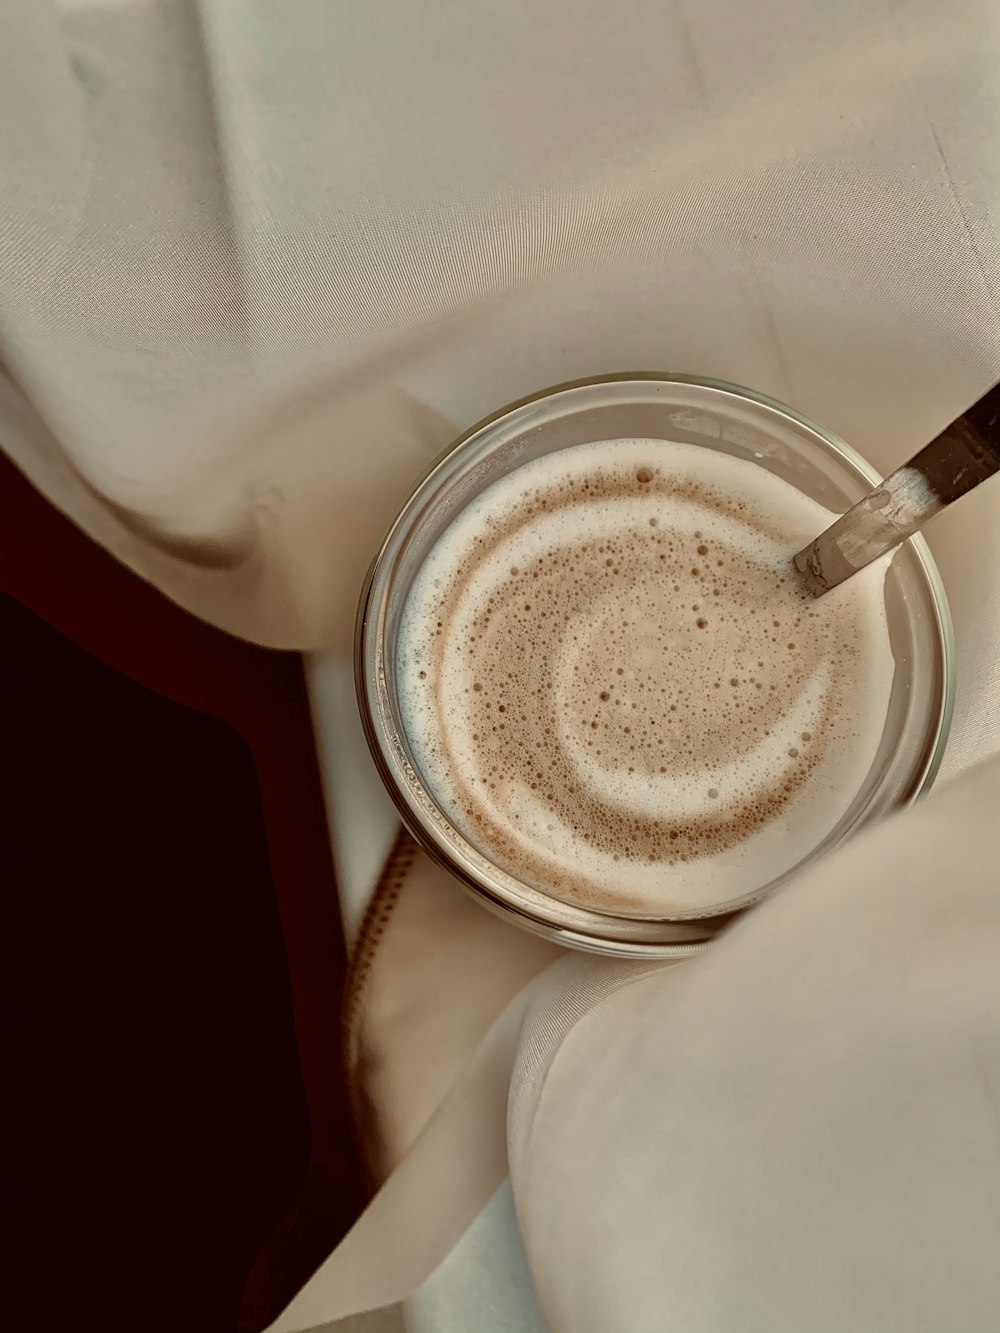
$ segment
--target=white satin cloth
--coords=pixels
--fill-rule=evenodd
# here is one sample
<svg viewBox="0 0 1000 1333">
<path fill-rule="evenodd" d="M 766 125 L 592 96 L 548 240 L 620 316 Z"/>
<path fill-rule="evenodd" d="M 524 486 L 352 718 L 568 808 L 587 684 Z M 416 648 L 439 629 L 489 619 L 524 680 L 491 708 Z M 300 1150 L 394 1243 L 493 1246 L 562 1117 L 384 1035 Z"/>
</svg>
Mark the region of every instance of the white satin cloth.
<svg viewBox="0 0 1000 1333">
<path fill-rule="evenodd" d="M 457 430 L 512 398 L 570 377 L 635 368 L 687 371 L 750 384 L 823 421 L 888 471 L 1000 377 L 1000 18 L 993 0 L 767 0 L 579 0 L 333 5 L 324 0 L 7 0 L 0 14 L 0 442 L 42 492 L 117 556 L 197 615 L 260 642 L 346 657 L 358 587 L 376 542 L 415 475 Z M 936 795 L 822 863 L 700 957 L 653 973 L 571 958 L 524 990 L 473 1053 L 358 1227 L 275 1327 L 300 1329 L 403 1298 L 430 1270 L 509 1169 L 503 1117 L 510 1088 L 512 1188 L 529 1265 L 553 1333 L 907 1330 L 983 1333 L 1000 1325 L 998 968 L 996 766 L 952 784 L 954 775 L 1000 750 L 1000 482 L 943 516 L 929 534 L 954 608 L 960 679 L 953 737 Z M 441 1002 L 457 1002 L 443 965 L 433 978 Z"/>
</svg>

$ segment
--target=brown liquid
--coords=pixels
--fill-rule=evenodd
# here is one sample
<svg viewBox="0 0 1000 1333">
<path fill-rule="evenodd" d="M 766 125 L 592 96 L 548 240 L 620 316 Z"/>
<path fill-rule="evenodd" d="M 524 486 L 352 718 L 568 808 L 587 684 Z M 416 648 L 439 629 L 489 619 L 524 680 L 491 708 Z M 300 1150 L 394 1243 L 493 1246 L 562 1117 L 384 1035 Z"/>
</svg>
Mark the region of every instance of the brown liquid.
<svg viewBox="0 0 1000 1333">
<path fill-rule="evenodd" d="M 475 539 L 468 557 L 440 596 L 419 679 L 437 724 L 433 765 L 446 771 L 455 821 L 506 870 L 561 897 L 622 907 L 622 888 L 605 893 L 588 864 L 554 866 L 549 851 L 533 844 L 563 826 L 586 848 L 622 863 L 672 869 L 731 850 L 782 816 L 834 747 L 843 744 L 858 721 L 850 694 L 856 689 L 866 631 L 864 607 L 847 597 L 820 607 L 804 595 L 784 565 L 749 554 L 724 534 L 746 529 L 785 542 L 789 532 L 708 485 L 677 478 L 653 465 L 595 470 L 532 490 Z M 637 496 L 648 502 L 649 517 L 611 536 L 568 540 L 509 569 L 474 615 L 463 614 L 463 600 L 482 566 L 543 516 Z M 768 772 L 734 774 L 731 767 L 765 743 L 771 746 Z M 679 811 L 649 808 L 659 782 L 684 795 Z M 790 733 L 787 720 L 810 692 L 816 696 L 805 727 Z M 704 527 L 670 526 L 671 507 L 690 515 L 692 503 L 704 515 Z M 467 723 L 456 750 L 452 722 L 459 711 Z M 540 817 L 525 812 L 525 794 Z"/>
</svg>

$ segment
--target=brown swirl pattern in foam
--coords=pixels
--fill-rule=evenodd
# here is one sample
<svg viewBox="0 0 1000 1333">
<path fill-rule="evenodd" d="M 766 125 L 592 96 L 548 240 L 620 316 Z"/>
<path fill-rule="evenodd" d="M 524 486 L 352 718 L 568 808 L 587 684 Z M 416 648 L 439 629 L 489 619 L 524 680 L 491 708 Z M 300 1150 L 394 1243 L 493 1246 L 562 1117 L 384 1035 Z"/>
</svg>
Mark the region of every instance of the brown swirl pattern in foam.
<svg viewBox="0 0 1000 1333">
<path fill-rule="evenodd" d="M 468 781 L 446 745 L 447 728 L 440 724 L 442 755 L 467 833 L 510 872 L 557 895 L 601 905 L 598 886 L 570 866 L 557 870 L 517 838 L 517 814 L 504 795 L 521 783 L 585 843 L 619 860 L 674 865 L 730 849 L 780 815 L 848 726 L 855 611 L 849 601 L 819 613 L 792 580 L 725 543 L 652 520 L 648 527 L 605 540 L 573 542 L 512 570 L 476 618 L 462 647 L 469 686 L 465 691 L 479 762 L 477 776 Z M 439 689 L 444 647 L 452 618 L 478 567 L 526 524 L 548 512 L 636 494 L 690 501 L 780 541 L 786 534 L 708 486 L 674 482 L 654 467 L 629 471 L 596 469 L 586 477 L 535 491 L 476 539 L 473 554 L 442 596 L 424 679 L 440 721 L 457 704 Z M 705 793 L 719 802 L 706 815 L 655 818 L 602 800 L 583 783 L 560 738 L 568 735 L 602 769 L 647 776 L 698 776 L 745 755 L 782 722 L 821 664 L 834 662 L 809 730 L 794 739 L 780 768 L 751 790 Z M 571 679 L 557 679 L 559 664 L 572 661 Z M 624 905 L 618 891 L 608 904 Z"/>
</svg>

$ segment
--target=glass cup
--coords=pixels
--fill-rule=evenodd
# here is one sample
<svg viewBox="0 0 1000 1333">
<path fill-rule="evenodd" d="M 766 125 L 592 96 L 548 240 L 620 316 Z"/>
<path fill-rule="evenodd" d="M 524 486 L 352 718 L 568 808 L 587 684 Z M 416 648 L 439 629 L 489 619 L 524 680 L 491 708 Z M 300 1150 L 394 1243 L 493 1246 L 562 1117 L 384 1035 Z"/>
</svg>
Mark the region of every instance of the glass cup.
<svg viewBox="0 0 1000 1333">
<path fill-rule="evenodd" d="M 503 870 L 453 826 L 419 773 L 402 724 L 396 681 L 397 635 L 409 589 L 426 555 L 457 513 L 492 482 L 533 458 L 574 445 L 617 438 L 650 438 L 684 442 L 749 460 L 787 481 L 832 511 L 844 511 L 882 478 L 845 442 L 777 401 L 739 386 L 693 377 L 635 373 L 563 384 L 507 407 L 465 433 L 417 482 L 371 566 L 358 610 L 355 663 L 358 698 L 367 741 L 384 782 L 415 840 L 487 906 L 521 926 L 571 947 L 622 957 L 672 957 L 702 946 L 737 915 L 862 826 L 913 801 L 930 786 L 940 764 L 951 718 L 954 689 L 952 629 L 943 587 L 925 543 L 918 535 L 898 548 L 886 575 L 885 598 L 895 671 L 882 741 L 868 776 L 839 823 L 796 867 L 741 897 L 709 908 L 654 918 L 611 914 L 560 901 Z"/>
</svg>

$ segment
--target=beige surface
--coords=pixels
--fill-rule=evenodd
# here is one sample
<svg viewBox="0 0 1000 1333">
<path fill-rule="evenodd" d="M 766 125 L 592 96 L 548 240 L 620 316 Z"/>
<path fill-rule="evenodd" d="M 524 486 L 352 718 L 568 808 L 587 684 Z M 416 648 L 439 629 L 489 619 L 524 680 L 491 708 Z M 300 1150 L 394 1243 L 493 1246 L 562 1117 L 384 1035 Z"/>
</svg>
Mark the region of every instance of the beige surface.
<svg viewBox="0 0 1000 1333">
<path fill-rule="evenodd" d="M 261 642 L 345 652 L 359 579 L 378 536 L 416 473 L 455 430 L 516 396 L 572 376 L 634 368 L 686 370 L 751 384 L 826 422 L 887 471 L 1000 375 L 1000 79 L 1000 20 L 993 2 L 775 0 L 763 8 L 730 0 L 548 3 L 433 0 L 419 7 L 337 6 L 314 0 L 276 9 L 262 0 L 8 0 L 0 17 L 0 437 L 15 460 L 50 498 L 118 556 L 193 611 Z M 529 994 L 487 1036 L 355 1235 L 282 1326 L 399 1299 L 425 1274 L 504 1175 L 504 1092 Z M 781 1008 L 832 1015 L 905 960 L 884 951 L 857 894 L 866 882 L 941 991 L 966 985 L 948 1043 L 975 1045 L 981 1062 L 947 1065 L 916 988 L 909 1030 L 920 1098 L 938 1074 L 956 1090 L 911 1137 L 910 1170 L 938 1129 L 965 1142 L 974 1078 L 993 1079 L 997 1056 L 982 1033 L 967 943 L 928 914 L 910 913 L 896 858 L 918 845 L 928 804 L 852 860 L 852 895 L 830 908 L 839 930 L 854 929 L 856 969 L 799 965 L 810 925 L 781 903 L 758 917 L 772 964 L 765 993 Z M 948 775 L 1000 748 L 1000 491 L 989 488 L 940 520 L 931 534 L 954 606 L 961 680 Z M 551 1268 L 567 1244 L 566 1276 L 625 1333 L 636 1310 L 587 1229 L 585 1199 L 542 1226 L 544 1199 L 516 1198 L 553 1330 L 590 1316 Z M 858 1206 L 875 1252 L 916 1206 L 950 1220 L 938 1237 L 957 1301 L 991 1294 L 962 1267 L 975 1237 L 950 1223 L 953 1198 L 970 1199 L 967 1223 L 991 1238 L 990 1204 L 937 1156 L 926 1195 L 903 1192 L 880 1213 Z M 504 988 L 484 973 L 483 1006 L 449 1031 L 448 1058 L 411 1092 L 384 1055 L 386 1119 L 424 1108 L 393 1140 L 407 1142 Z M 853 1297 L 842 1327 L 865 1328 L 897 1290 L 899 1271 L 850 1273 L 818 1230 L 804 1273 Z M 975 862 L 958 807 L 942 800 L 940 819 L 955 821 L 957 857 L 910 867 L 922 894 L 984 893 L 997 877 L 990 854 Z M 899 1141 L 897 1124 L 852 1109 L 862 1137 L 838 1139 L 837 1199 L 862 1199 L 874 1145 Z M 839 1080 L 891 1105 L 902 1085 L 890 1061 L 879 1084 L 867 1042 L 889 1018 L 845 1026 Z M 649 1049 L 649 1074 L 631 1087 L 636 1115 L 608 1125 L 602 1152 L 625 1161 L 643 1106 L 659 1122 L 667 1047 Z M 602 1147 L 574 1133 L 545 1149 L 553 1198 L 564 1166 Z M 746 989 L 735 942 L 731 983 L 715 961 L 706 969 L 738 1020 Z M 632 1203 L 609 1187 L 599 1203 L 609 1229 L 625 1236 Z M 752 1146 L 765 1196 L 782 1146 L 765 1136 Z M 438 994 L 454 1003 L 449 958 L 467 965 L 456 948 L 434 960 Z M 736 1092 L 717 1111 L 722 1137 L 742 1132 Z M 711 1274 L 732 1256 L 705 1243 L 691 1270 Z M 731 1328 L 692 1294 L 692 1328 Z M 659 1266 L 631 1274 L 639 1291 L 662 1292 Z M 557 1050 L 565 1017 L 536 996 Z M 725 1217 L 705 1213 L 704 1237 L 725 1241 Z M 773 1068 L 795 1102 L 797 1064 Z M 702 1142 L 689 1159 L 714 1170 L 716 1149 Z M 786 1221 L 805 1205 L 787 1193 L 776 1204 Z M 976 799 L 990 805 L 997 775 L 985 773 Z M 782 1056 L 762 1039 L 760 1061 Z"/>
</svg>

